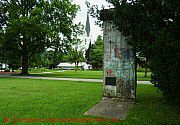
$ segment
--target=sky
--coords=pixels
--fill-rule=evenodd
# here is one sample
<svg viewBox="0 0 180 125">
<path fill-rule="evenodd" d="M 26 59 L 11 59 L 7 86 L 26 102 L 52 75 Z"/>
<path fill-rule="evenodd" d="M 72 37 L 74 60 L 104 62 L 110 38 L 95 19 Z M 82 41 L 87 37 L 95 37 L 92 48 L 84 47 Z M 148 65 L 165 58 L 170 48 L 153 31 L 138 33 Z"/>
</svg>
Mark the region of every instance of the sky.
<svg viewBox="0 0 180 125">
<path fill-rule="evenodd" d="M 109 4 L 104 0 L 70 0 L 75 4 L 76 4 L 80 6 L 80 10 L 79 10 L 75 19 L 74 22 L 77 23 L 81 22 L 84 26 L 86 25 L 87 11 L 88 10 L 86 5 L 85 3 L 86 1 L 90 2 L 91 5 L 98 5 L 100 9 L 102 6 L 102 5 L 106 7 L 104 8 L 108 8 L 109 6 Z M 92 40 L 92 41 L 96 40 L 96 39 L 98 35 L 102 35 L 102 29 L 97 25 L 95 25 L 95 20 L 94 18 L 90 16 L 90 30 L 91 28 L 90 36 Z M 81 36 L 82 38 L 83 40 L 85 36 Z"/>
</svg>

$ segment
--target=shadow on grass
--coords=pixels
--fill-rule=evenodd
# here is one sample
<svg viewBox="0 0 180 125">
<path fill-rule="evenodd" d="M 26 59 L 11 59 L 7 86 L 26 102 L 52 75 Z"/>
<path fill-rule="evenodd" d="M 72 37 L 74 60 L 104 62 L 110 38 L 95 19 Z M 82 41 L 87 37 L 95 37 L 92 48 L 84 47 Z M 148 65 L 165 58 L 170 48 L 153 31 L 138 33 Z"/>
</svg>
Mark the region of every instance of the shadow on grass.
<svg viewBox="0 0 180 125">
<path fill-rule="evenodd" d="M 138 85 L 137 90 L 137 102 L 128 114 L 127 117 L 127 118 L 124 123 L 130 125 L 176 125 L 180 124 L 180 112 L 175 109 L 175 108 L 170 106 L 170 105 L 165 104 L 163 98 L 162 93 L 156 91 L 158 90 L 151 85 Z"/>
</svg>

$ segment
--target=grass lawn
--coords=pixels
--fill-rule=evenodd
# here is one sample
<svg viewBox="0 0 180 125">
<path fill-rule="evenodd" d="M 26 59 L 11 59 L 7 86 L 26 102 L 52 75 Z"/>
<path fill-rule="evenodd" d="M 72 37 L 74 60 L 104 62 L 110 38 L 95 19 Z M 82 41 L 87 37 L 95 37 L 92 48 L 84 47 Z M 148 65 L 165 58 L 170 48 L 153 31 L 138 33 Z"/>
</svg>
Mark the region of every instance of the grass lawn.
<svg viewBox="0 0 180 125">
<path fill-rule="evenodd" d="M 151 72 L 149 72 L 147 73 L 147 77 L 144 77 L 144 72 L 137 72 L 137 80 L 140 81 L 150 81 L 151 79 Z"/>
<path fill-rule="evenodd" d="M 180 110 L 178 109 L 176 109 L 164 103 L 162 94 L 159 92 L 157 92 L 157 89 L 151 85 L 138 85 L 137 88 L 137 102 L 128 114 L 127 117 L 127 118 L 124 123 L 126 124 L 124 125 L 179 125 L 180 123 Z"/>
<path fill-rule="evenodd" d="M 83 114 L 90 108 L 100 100 L 102 96 L 102 84 L 100 83 L 73 82 L 71 81 L 58 81 L 44 80 L 26 79 L 4 78 L 0 78 L 0 114 L 1 112 L 0 122 L 3 123 L 5 118 L 9 121 L 13 118 L 39 118 L 44 120 L 47 118 L 97 118 L 90 116 L 84 116 Z M 112 123 L 106 122 L 107 123 L 95 122 L 91 123 L 85 122 L 81 124 L 83 124 L 119 124 L 123 123 L 123 125 L 163 125 L 170 124 L 174 125 L 180 123 L 179 118 L 180 116 L 178 111 L 172 107 L 168 106 L 163 103 L 162 95 L 156 92 L 156 89 L 151 85 L 138 85 L 137 92 L 137 102 L 129 113 L 128 113 L 126 121 L 119 121 L 118 123 L 110 122 Z M 52 124 L 53 122 L 30 122 L 30 124 Z M 79 122 L 64 122 L 64 124 L 80 124 Z M 23 125 L 27 122 L 22 121 L 17 123 Z M 54 122 L 56 124 L 62 124 L 62 122 Z M 7 122 L 8 125 L 13 123 Z"/>
<path fill-rule="evenodd" d="M 103 71 L 87 71 L 89 70 L 84 71 L 80 71 L 68 70 L 64 71 L 60 70 L 56 70 L 40 69 L 31 69 L 33 70 L 29 71 L 30 74 L 28 75 L 33 76 L 49 77 L 64 78 L 77 78 L 92 79 L 102 79 L 103 77 Z M 151 76 L 151 72 L 148 72 L 147 77 L 144 77 L 144 72 L 138 72 L 137 74 L 139 82 L 140 81 L 149 81 Z"/>
<path fill-rule="evenodd" d="M 88 79 L 86 78 L 93 79 L 102 79 L 103 75 L 103 71 L 78 71 L 70 70 L 66 70 L 62 72 L 54 71 L 50 72 L 52 73 L 47 73 L 47 72 L 42 74 L 38 74 L 33 72 L 30 72 L 30 75 L 33 76 L 41 76 L 50 77 L 65 78 L 83 78 Z"/>
</svg>

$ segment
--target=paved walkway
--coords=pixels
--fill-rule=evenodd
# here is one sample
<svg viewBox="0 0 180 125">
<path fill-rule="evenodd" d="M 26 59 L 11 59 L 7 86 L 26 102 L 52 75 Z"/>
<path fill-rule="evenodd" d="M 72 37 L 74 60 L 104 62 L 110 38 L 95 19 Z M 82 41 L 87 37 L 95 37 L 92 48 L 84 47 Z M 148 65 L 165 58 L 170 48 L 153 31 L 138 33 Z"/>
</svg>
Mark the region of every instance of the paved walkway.
<svg viewBox="0 0 180 125">
<path fill-rule="evenodd" d="M 73 81 L 88 82 L 103 82 L 103 80 L 101 79 L 87 79 L 73 78 L 61 78 L 47 77 L 41 77 L 27 76 L 18 76 L 4 75 L 0 75 L 0 77 L 6 77 L 15 78 L 19 78 L 34 79 L 38 79 L 53 80 L 58 80 Z M 151 84 L 151 82 L 147 81 L 137 81 L 138 84 Z"/>
<path fill-rule="evenodd" d="M 85 115 L 96 116 L 107 118 L 123 120 L 125 120 L 127 112 L 131 109 L 134 103 L 132 100 L 132 102 L 130 101 L 121 101 L 114 98 L 111 98 L 103 97 L 101 101 L 94 106 L 86 112 L 84 113 Z"/>
</svg>

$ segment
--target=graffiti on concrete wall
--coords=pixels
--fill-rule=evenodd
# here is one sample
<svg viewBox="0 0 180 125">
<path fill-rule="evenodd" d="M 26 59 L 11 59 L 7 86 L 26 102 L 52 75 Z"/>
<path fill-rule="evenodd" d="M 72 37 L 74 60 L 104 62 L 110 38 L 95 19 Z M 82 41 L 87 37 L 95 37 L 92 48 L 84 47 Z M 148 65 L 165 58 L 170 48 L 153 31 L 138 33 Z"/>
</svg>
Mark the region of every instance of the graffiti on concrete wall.
<svg viewBox="0 0 180 125">
<path fill-rule="evenodd" d="M 121 98 L 126 99 L 130 98 L 134 98 L 134 94 L 135 86 L 134 87 L 135 81 L 135 71 L 134 54 L 131 48 L 127 44 L 124 37 L 122 35 L 113 25 L 112 23 L 105 22 L 104 29 L 104 49 L 105 47 L 104 54 L 104 67 L 105 77 L 116 77 L 117 81 L 116 91 L 116 95 Z"/>
</svg>

